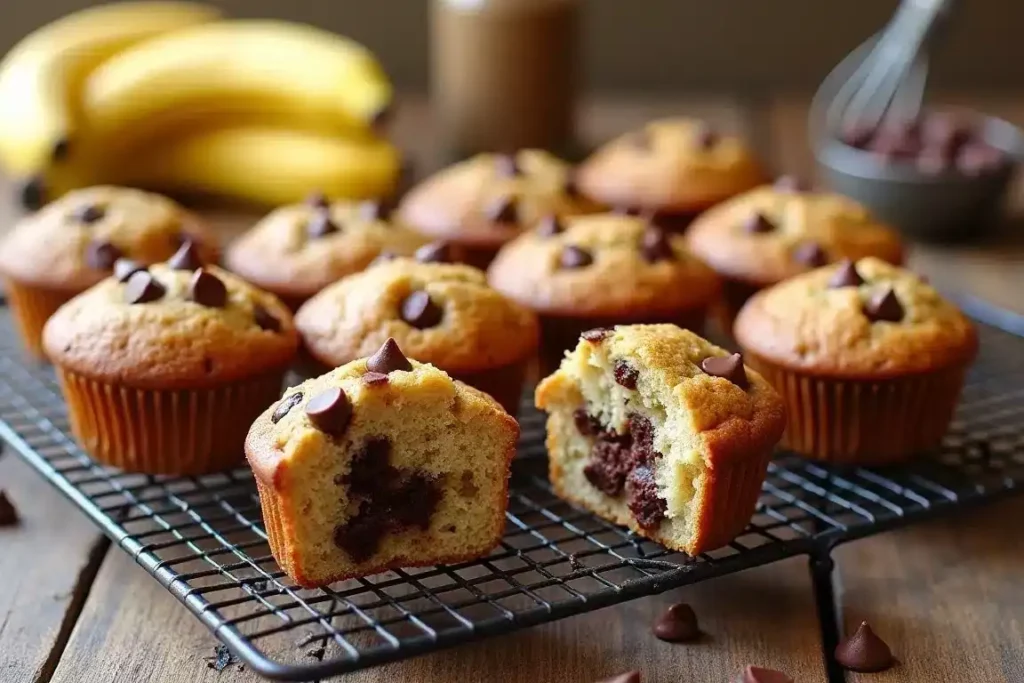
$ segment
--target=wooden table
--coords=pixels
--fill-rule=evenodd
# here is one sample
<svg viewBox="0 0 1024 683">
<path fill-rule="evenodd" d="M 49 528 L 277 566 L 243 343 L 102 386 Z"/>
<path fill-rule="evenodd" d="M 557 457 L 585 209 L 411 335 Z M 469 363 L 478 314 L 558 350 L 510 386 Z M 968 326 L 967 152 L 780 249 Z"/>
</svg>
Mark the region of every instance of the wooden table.
<svg viewBox="0 0 1024 683">
<path fill-rule="evenodd" d="M 105 538 L 80 514 L 15 456 L 0 457 L 0 487 L 9 491 L 24 518 L 20 527 L 0 530 L 0 683 L 245 683 L 261 679 L 236 665 L 217 673 L 206 663 L 217 641 L 176 600 Z M 490 640 L 348 676 L 348 681 L 503 681 L 584 683 L 637 667 L 648 683 L 728 681 L 747 662 L 784 670 L 801 683 L 825 682 L 820 630 L 806 560 L 794 559 Z M 902 664 L 884 674 L 847 676 L 849 681 L 901 682 L 938 681 L 1019 683 L 1024 680 L 1024 592 L 1020 588 L 1024 562 L 1024 499 L 842 546 L 835 554 L 838 610 L 847 629 L 867 619 L 892 646 Z M 745 133 L 776 169 L 808 175 L 813 172 L 805 134 L 806 96 L 700 97 L 667 101 L 587 102 L 582 111 L 583 131 L 588 140 L 600 140 L 661 114 L 686 113 L 704 117 L 717 126 Z M 1024 312 L 1024 231 L 970 249 L 916 248 L 910 262 L 942 287 L 965 289 L 992 302 Z M 666 606 L 679 599 L 693 604 L 708 638 L 695 645 L 667 645 L 648 635 L 650 621 Z M 429 168 L 430 151 L 419 146 L 430 118 L 424 107 L 412 102 L 396 121 L 396 136 Z M 950 96 L 1024 126 L 1024 97 Z M 1024 210 L 1024 183 L 1014 197 L 1016 208 Z"/>
</svg>

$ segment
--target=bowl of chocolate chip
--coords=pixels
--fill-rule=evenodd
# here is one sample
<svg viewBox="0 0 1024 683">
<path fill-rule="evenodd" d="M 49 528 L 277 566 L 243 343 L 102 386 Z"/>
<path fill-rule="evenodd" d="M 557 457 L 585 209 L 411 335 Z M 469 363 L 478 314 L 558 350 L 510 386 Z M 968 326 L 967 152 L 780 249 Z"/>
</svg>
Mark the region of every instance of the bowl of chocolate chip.
<svg viewBox="0 0 1024 683">
<path fill-rule="evenodd" d="M 1024 154 L 1024 136 L 1018 128 L 1003 120 L 965 111 L 930 111 L 913 120 L 888 121 L 877 127 L 853 126 L 821 141 L 816 151 L 822 179 L 831 189 L 855 199 L 871 208 L 875 214 L 913 239 L 932 242 L 976 239 L 999 223 L 1010 182 Z"/>
</svg>

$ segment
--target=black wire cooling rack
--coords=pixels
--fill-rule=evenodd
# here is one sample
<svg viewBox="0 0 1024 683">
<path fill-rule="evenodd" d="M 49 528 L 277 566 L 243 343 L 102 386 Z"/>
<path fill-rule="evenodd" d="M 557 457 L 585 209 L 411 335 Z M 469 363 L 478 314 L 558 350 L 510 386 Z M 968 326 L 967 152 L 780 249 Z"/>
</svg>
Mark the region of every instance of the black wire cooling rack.
<svg viewBox="0 0 1024 683">
<path fill-rule="evenodd" d="M 831 588 L 829 551 L 838 543 L 1005 495 L 1024 483 L 1024 338 L 990 325 L 981 325 L 981 357 L 971 372 L 955 422 L 939 452 L 912 465 L 890 469 L 833 469 L 784 455 L 772 462 L 756 513 L 746 531 L 725 548 L 693 558 L 667 550 L 571 506 L 554 496 L 543 473 L 543 418 L 523 403 L 521 456 L 514 468 L 506 533 L 500 546 L 485 559 L 435 568 L 399 570 L 314 590 L 298 588 L 281 572 L 270 554 L 251 475 L 244 469 L 203 477 L 155 477 L 127 474 L 96 465 L 73 442 L 53 372 L 24 363 L 6 309 L 0 309 L 0 435 L 215 633 L 244 663 L 267 678 L 309 681 L 572 615 L 796 555 L 810 556 L 827 647 L 836 637 Z"/>
</svg>

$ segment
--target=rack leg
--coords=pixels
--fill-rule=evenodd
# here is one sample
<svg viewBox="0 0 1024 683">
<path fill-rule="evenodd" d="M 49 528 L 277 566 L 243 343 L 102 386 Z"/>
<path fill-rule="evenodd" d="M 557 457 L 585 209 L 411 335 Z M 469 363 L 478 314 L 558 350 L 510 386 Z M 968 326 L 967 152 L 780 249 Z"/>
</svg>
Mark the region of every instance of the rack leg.
<svg viewBox="0 0 1024 683">
<path fill-rule="evenodd" d="M 834 563 L 829 550 L 823 550 L 811 556 L 809 566 L 821 635 L 825 668 L 829 683 L 844 683 L 845 679 L 844 671 L 834 660 L 833 653 L 840 637 L 840 628 L 836 605 L 833 577 Z"/>
</svg>

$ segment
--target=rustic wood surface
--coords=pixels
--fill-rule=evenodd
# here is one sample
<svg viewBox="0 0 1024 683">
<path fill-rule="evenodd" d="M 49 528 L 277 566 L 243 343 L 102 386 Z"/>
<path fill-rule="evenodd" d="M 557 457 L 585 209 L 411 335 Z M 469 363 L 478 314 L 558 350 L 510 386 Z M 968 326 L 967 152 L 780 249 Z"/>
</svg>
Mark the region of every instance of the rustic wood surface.
<svg viewBox="0 0 1024 683">
<path fill-rule="evenodd" d="M 0 683 L 220 682 L 245 683 L 261 679 L 236 664 L 218 673 L 207 665 L 216 641 L 194 617 L 121 551 L 107 548 L 94 528 L 14 457 L 0 459 L 0 487 L 11 489 L 27 521 L 18 528 L 0 531 Z M 645 682 L 728 681 L 743 664 L 753 663 L 785 670 L 801 683 L 826 681 L 820 632 L 805 559 L 795 559 L 502 637 L 350 675 L 350 681 L 593 681 L 634 667 L 643 670 Z M 1011 501 L 952 520 L 939 521 L 842 546 L 836 553 L 837 607 L 848 629 L 867 618 L 892 645 L 902 664 L 884 675 L 848 675 L 848 681 L 903 682 L 937 680 L 1017 683 L 1024 679 L 1024 600 L 1020 588 L 1023 501 Z M 811 175 L 814 168 L 805 137 L 806 96 L 766 98 L 703 98 L 585 103 L 581 114 L 585 139 L 600 140 L 655 116 L 688 112 L 749 136 L 775 169 Z M 1024 313 L 1024 234 L 1024 230 L 966 249 L 919 247 L 912 254 L 912 264 L 942 286 L 958 289 Z M 652 618 L 676 599 L 693 604 L 709 637 L 694 645 L 667 645 L 648 635 Z M 429 113 L 414 101 L 398 117 L 395 136 L 411 150 L 421 171 L 436 166 L 437 156 L 420 142 L 428 139 Z M 1024 125 L 1024 98 L 952 97 Z M 1024 183 L 1015 192 L 1015 207 L 1024 217 Z M 242 224 L 231 218 L 217 221 L 232 233 Z M 0 204 L 0 215 L 10 215 L 11 207 Z"/>
</svg>

